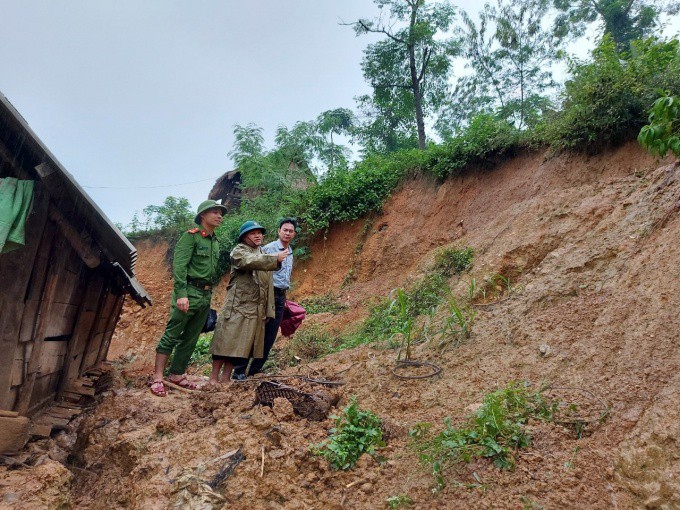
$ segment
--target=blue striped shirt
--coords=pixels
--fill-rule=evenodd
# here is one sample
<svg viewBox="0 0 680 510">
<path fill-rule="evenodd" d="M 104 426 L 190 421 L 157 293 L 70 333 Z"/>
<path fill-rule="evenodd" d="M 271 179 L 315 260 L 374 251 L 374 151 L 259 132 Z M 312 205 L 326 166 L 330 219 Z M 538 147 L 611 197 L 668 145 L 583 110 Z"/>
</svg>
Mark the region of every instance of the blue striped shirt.
<svg viewBox="0 0 680 510">
<path fill-rule="evenodd" d="M 286 290 L 290 288 L 290 282 L 293 265 L 293 254 L 290 245 L 288 249 L 289 253 L 288 255 L 281 264 L 281 268 L 273 273 L 273 284 L 275 288 L 283 289 Z M 275 254 L 285 249 L 279 239 L 262 247 L 262 252 L 269 254 Z"/>
</svg>

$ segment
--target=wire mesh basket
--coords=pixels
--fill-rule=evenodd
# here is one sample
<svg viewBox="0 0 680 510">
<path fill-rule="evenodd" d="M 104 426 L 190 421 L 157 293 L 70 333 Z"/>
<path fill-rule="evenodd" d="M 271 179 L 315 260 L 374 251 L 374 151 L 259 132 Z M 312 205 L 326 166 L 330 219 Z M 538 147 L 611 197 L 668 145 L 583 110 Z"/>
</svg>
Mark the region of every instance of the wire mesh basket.
<svg viewBox="0 0 680 510">
<path fill-rule="evenodd" d="M 307 393 L 286 385 L 272 381 L 263 381 L 256 389 L 256 403 L 272 407 L 276 398 L 284 398 L 292 403 L 295 413 L 309 420 L 320 421 L 326 418 L 330 405 L 331 398 L 320 393 Z"/>
</svg>

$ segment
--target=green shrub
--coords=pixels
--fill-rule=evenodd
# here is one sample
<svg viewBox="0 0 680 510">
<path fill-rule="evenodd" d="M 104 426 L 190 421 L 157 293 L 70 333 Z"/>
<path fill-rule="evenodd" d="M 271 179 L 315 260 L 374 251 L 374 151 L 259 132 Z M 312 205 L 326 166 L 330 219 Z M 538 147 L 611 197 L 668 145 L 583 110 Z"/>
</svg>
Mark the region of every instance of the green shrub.
<svg viewBox="0 0 680 510">
<path fill-rule="evenodd" d="M 395 496 L 391 496 L 387 498 L 388 509 L 397 509 L 407 507 L 411 507 L 413 503 L 411 499 L 406 495 L 397 495 Z"/>
<path fill-rule="evenodd" d="M 680 91 L 680 61 L 678 40 L 662 41 L 652 38 L 642 41 L 635 41 L 630 52 L 621 54 L 616 51 L 615 43 L 606 35 L 592 54 L 592 61 L 584 63 L 572 61 L 570 70 L 572 77 L 566 84 L 563 99 L 562 110 L 546 116 L 534 135 L 557 150 L 571 149 L 580 150 L 593 150 L 609 143 L 616 143 L 632 138 L 646 122 L 648 110 L 657 95 L 656 89 L 670 90 L 673 94 Z"/>
<path fill-rule="evenodd" d="M 680 157 L 680 96 L 671 96 L 667 91 L 658 99 L 653 104 L 649 117 L 649 125 L 644 126 L 641 130 L 638 137 L 638 142 L 652 153 L 664 158 L 669 150 L 677 157 Z"/>
<path fill-rule="evenodd" d="M 449 278 L 471 268 L 474 254 L 474 250 L 469 247 L 460 248 L 451 247 L 440 250 L 436 253 L 433 270 L 438 272 Z"/>
<path fill-rule="evenodd" d="M 413 339 L 412 328 L 414 319 L 421 315 L 432 315 L 436 309 L 445 299 L 449 292 L 448 279 L 455 274 L 459 274 L 472 266 L 473 250 L 467 246 L 460 248 L 445 248 L 436 254 L 434 264 L 430 271 L 409 288 L 393 291 L 392 296 L 382 300 L 372 307 L 368 316 L 363 323 L 359 331 L 353 335 L 351 345 L 391 339 L 399 334 L 410 343 Z M 465 314 L 470 319 L 468 323 L 471 327 L 474 317 L 470 318 L 470 313 Z"/>
<path fill-rule="evenodd" d="M 312 325 L 299 329 L 290 339 L 286 346 L 276 351 L 277 364 L 281 366 L 287 366 L 296 365 L 300 360 L 311 361 L 317 359 L 333 352 L 340 341 L 330 333 L 318 325 Z"/>
<path fill-rule="evenodd" d="M 500 158 L 522 144 L 520 132 L 509 123 L 488 114 L 480 114 L 472 119 L 469 125 L 460 136 L 440 145 L 432 146 L 426 154 L 428 160 L 424 165 L 429 172 L 442 179 L 452 175 L 458 175 L 467 167 L 474 164 L 486 164 L 499 162 Z"/>
<path fill-rule="evenodd" d="M 510 383 L 507 387 L 490 394 L 485 397 L 482 405 L 466 423 L 456 428 L 447 417 L 444 430 L 432 437 L 430 433 L 431 424 L 418 424 L 410 433 L 414 446 L 419 453 L 422 462 L 430 466 L 439 486 L 443 487 L 445 483 L 444 475 L 446 470 L 461 462 L 469 462 L 474 458 L 489 458 L 501 469 L 513 469 L 515 464 L 513 450 L 527 447 L 530 443 L 531 439 L 525 427 L 529 419 L 551 421 L 559 403 L 546 401 L 540 392 L 532 392 L 522 383 Z"/>
<path fill-rule="evenodd" d="M 312 451 L 328 460 L 332 468 L 338 470 L 347 470 L 353 468 L 360 457 L 365 453 L 373 456 L 378 448 L 385 446 L 382 436 L 381 420 L 371 411 L 360 409 L 357 403 L 356 397 L 352 397 L 349 403 L 339 416 L 335 416 L 335 426 L 331 431 L 331 436 L 320 444 L 312 445 Z"/>
<path fill-rule="evenodd" d="M 330 292 L 324 295 L 311 297 L 300 302 L 301 306 L 305 308 L 307 315 L 310 315 L 322 313 L 329 313 L 336 314 L 344 311 L 348 309 L 348 305 L 342 303 L 334 296 Z"/>
<path fill-rule="evenodd" d="M 395 158 L 373 155 L 358 163 L 353 170 L 337 170 L 329 173 L 319 184 L 308 189 L 300 204 L 301 210 L 300 218 L 310 234 L 327 229 L 332 221 L 348 221 L 357 219 L 369 212 L 379 210 L 399 181 L 405 168 Z"/>
<path fill-rule="evenodd" d="M 209 353 L 210 346 L 213 336 L 213 332 L 200 335 L 195 348 L 190 359 L 190 364 L 201 366 L 211 362 L 212 357 Z"/>
</svg>

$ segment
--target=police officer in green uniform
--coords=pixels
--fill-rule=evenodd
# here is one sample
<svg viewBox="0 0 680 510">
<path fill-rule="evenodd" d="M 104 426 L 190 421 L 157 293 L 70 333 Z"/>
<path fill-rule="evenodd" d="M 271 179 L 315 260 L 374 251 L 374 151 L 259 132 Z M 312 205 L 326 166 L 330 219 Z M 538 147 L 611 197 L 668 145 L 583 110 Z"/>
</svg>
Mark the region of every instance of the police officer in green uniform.
<svg viewBox="0 0 680 510">
<path fill-rule="evenodd" d="M 169 357 L 175 351 L 167 380 L 172 383 L 188 389 L 196 389 L 196 385 L 187 379 L 185 372 L 201 331 L 206 321 L 210 308 L 213 286 L 216 282 L 219 247 L 214 231 L 222 223 L 222 217 L 226 212 L 226 208 L 213 200 L 206 200 L 199 205 L 195 222 L 201 228 L 193 228 L 182 234 L 175 248 L 173 266 L 174 286 L 171 301 L 171 314 L 164 333 L 159 342 L 156 352 L 154 378 L 150 391 L 156 396 L 166 396 L 166 390 L 163 381 L 163 374 Z"/>
</svg>

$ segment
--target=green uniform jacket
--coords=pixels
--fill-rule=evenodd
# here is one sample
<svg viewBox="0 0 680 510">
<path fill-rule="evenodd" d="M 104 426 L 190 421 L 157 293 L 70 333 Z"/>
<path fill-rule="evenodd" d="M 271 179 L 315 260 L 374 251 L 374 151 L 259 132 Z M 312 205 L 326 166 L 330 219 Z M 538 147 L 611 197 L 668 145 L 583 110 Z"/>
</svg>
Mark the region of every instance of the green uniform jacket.
<svg viewBox="0 0 680 510">
<path fill-rule="evenodd" d="M 264 341 L 264 329 L 266 318 L 275 318 L 272 272 L 279 268 L 276 254 L 264 254 L 257 248 L 252 248 L 240 242 L 230 253 L 231 265 L 230 280 L 228 285 L 226 299 L 217 322 L 210 350 L 210 354 L 247 358 L 251 356 L 258 358 L 263 357 Z"/>
<path fill-rule="evenodd" d="M 207 284 L 216 284 L 217 268 L 219 253 L 219 245 L 215 235 L 209 235 L 203 230 L 195 228 L 182 234 L 174 250 L 173 273 L 174 280 L 173 295 L 173 300 L 187 297 L 187 278 L 202 281 Z"/>
</svg>

